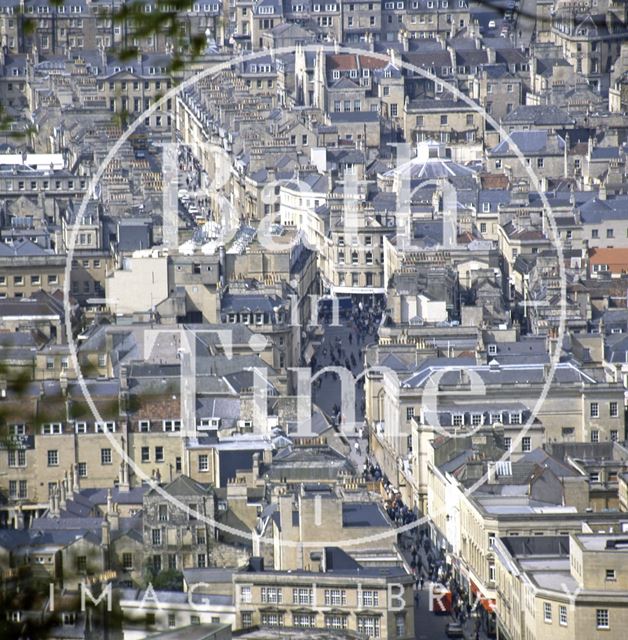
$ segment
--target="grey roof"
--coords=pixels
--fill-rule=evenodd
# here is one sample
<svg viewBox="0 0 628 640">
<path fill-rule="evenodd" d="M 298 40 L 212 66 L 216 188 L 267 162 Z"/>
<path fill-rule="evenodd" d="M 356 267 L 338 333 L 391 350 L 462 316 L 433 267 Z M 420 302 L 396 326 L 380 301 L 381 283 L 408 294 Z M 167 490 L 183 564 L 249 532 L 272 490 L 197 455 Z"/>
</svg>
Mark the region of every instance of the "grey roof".
<svg viewBox="0 0 628 640">
<path fill-rule="evenodd" d="M 509 114 L 504 117 L 503 123 L 507 125 L 524 124 L 545 125 L 550 126 L 563 127 L 568 124 L 575 124 L 575 119 L 569 115 L 567 111 L 555 105 L 524 105 L 516 108 Z"/>
<path fill-rule="evenodd" d="M 358 112 L 333 112 L 328 115 L 332 124 L 341 124 L 354 123 L 358 124 L 363 123 L 374 123 L 379 121 L 379 115 L 377 112 L 363 111 Z"/>
<path fill-rule="evenodd" d="M 562 154 L 565 146 L 565 141 L 559 135 L 555 138 L 551 137 L 547 131 L 514 131 L 510 134 L 510 138 L 502 141 L 489 151 L 492 156 L 511 155 L 517 147 L 523 155 L 530 154 Z"/>
<path fill-rule="evenodd" d="M 390 527 L 393 525 L 385 513 L 381 505 L 377 503 L 347 502 L 342 505 L 342 517 L 343 527 Z"/>
<path fill-rule="evenodd" d="M 457 358 L 455 359 L 439 359 L 445 362 L 434 363 L 434 359 L 427 360 L 420 364 L 416 372 L 404 381 L 402 386 L 408 388 L 415 387 L 423 387 L 437 371 L 445 369 L 445 372 L 439 380 L 443 384 L 456 384 L 460 376 L 460 371 L 466 369 L 475 373 L 487 384 L 499 383 L 503 385 L 532 384 L 543 384 L 545 380 L 545 364 L 533 363 L 520 365 L 516 364 L 508 364 L 496 366 L 486 365 L 476 365 L 473 358 Z M 595 380 L 580 370 L 572 362 L 557 364 L 554 379 L 554 383 L 575 384 L 596 384 Z"/>
</svg>

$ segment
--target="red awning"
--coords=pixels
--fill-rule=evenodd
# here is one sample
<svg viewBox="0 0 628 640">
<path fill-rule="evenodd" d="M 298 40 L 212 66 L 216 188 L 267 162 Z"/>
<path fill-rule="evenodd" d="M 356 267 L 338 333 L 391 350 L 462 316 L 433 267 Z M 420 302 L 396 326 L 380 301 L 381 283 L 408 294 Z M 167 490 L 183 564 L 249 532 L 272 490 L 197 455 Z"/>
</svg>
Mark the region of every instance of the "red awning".
<svg viewBox="0 0 628 640">
<path fill-rule="evenodd" d="M 496 600 L 493 599 L 481 598 L 480 601 L 481 604 L 488 613 L 493 613 L 495 610 L 496 604 Z"/>
</svg>

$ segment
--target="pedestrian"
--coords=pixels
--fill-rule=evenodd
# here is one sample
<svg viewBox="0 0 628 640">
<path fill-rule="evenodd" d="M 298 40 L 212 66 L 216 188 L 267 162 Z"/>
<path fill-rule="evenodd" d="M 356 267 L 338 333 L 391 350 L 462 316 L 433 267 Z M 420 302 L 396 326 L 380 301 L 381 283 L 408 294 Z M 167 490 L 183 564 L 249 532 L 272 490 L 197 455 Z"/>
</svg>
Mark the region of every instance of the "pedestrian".
<svg viewBox="0 0 628 640">
<path fill-rule="evenodd" d="M 420 589 L 423 590 L 424 582 L 424 577 L 421 575 L 419 582 L 420 584 Z"/>
</svg>

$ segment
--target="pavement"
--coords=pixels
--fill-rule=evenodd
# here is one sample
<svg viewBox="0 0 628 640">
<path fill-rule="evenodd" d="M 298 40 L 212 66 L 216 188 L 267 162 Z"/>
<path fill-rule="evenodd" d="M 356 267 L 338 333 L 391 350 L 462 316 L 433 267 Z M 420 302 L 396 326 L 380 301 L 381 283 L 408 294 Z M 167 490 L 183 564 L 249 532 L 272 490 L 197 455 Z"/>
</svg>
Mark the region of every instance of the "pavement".
<svg viewBox="0 0 628 640">
<path fill-rule="evenodd" d="M 325 367 L 334 366 L 334 357 L 338 366 L 348 368 L 355 378 L 363 371 L 364 365 L 363 351 L 366 346 L 376 341 L 377 322 L 372 325 L 372 332 L 360 335 L 351 321 L 340 318 L 341 326 L 323 325 L 324 333 L 313 355 L 317 371 Z M 312 394 L 314 403 L 329 417 L 333 416 L 335 408 L 340 407 L 343 390 L 338 379 L 333 377 L 331 373 L 325 373 L 319 378 L 321 382 L 320 387 L 314 385 Z M 361 473 L 368 454 L 368 435 L 365 428 L 361 434 L 358 428 L 345 434 L 351 446 L 350 460 L 357 471 Z M 364 385 L 354 383 L 356 405 L 355 410 L 355 422 L 360 425 L 364 420 Z"/>
<path fill-rule="evenodd" d="M 428 574 L 429 561 L 422 543 L 418 545 L 419 533 L 414 530 L 401 536 L 399 548 L 409 566 L 412 559 L 411 550 L 413 545 L 417 547 L 420 570 L 417 574 L 417 578 L 422 577 L 424 581 L 423 586 L 417 585 L 415 592 L 415 640 L 438 640 L 447 638 L 446 629 L 447 624 L 451 622 L 461 622 L 452 615 L 434 612 L 430 610 L 430 597 L 433 585 L 441 583 L 430 580 Z M 479 620 L 473 611 L 462 623 L 465 640 L 491 640 L 481 627 L 478 634 Z"/>
</svg>

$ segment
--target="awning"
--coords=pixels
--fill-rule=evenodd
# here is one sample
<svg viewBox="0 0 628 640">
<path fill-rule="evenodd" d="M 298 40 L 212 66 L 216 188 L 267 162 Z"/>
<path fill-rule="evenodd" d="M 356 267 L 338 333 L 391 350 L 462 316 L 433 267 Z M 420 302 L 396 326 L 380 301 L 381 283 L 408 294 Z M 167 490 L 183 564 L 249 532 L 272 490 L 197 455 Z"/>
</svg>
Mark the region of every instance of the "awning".
<svg viewBox="0 0 628 640">
<path fill-rule="evenodd" d="M 496 606 L 496 600 L 492 599 L 485 598 L 481 598 L 480 603 L 487 612 L 491 614 L 495 612 Z"/>
</svg>

